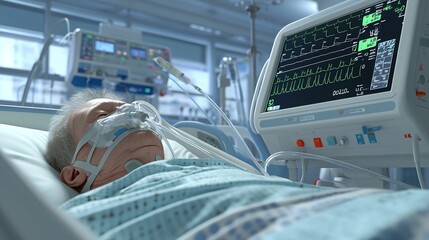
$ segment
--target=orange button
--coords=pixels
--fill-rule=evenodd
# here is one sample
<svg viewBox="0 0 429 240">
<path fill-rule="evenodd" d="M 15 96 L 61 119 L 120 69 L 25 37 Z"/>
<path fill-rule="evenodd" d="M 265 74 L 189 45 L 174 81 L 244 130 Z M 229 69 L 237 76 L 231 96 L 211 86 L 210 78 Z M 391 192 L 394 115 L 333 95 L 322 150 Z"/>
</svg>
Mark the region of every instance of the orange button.
<svg viewBox="0 0 429 240">
<path fill-rule="evenodd" d="M 412 134 L 408 133 L 406 133 L 405 135 L 404 133 L 404 138 L 412 138 Z"/>
<path fill-rule="evenodd" d="M 323 144 L 321 138 L 313 138 L 314 144 L 316 148 L 322 148 L 323 146 Z"/>
<path fill-rule="evenodd" d="M 418 97 L 422 97 L 426 96 L 426 93 L 424 91 L 420 91 L 416 90 L 416 96 Z"/>
<path fill-rule="evenodd" d="M 304 140 L 300 139 L 299 138 L 296 142 L 296 145 L 301 148 L 305 146 L 305 144 Z"/>
</svg>

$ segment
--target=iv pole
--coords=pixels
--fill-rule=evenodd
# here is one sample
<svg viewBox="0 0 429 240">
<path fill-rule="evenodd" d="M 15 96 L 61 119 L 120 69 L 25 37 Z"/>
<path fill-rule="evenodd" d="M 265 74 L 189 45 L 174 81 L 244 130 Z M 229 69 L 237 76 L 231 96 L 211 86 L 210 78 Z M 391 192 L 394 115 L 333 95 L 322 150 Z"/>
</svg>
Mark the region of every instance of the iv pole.
<svg viewBox="0 0 429 240">
<path fill-rule="evenodd" d="M 250 57 L 250 81 L 248 93 L 249 91 L 250 95 L 248 96 L 253 96 L 253 91 L 255 90 L 257 77 L 256 68 L 256 61 L 257 53 L 256 42 L 255 29 L 255 25 L 256 13 L 260 10 L 259 6 L 255 4 L 254 0 L 251 0 L 251 1 L 250 5 L 246 6 L 246 10 L 249 14 L 250 18 L 250 41 L 251 45 L 248 54 Z"/>
</svg>

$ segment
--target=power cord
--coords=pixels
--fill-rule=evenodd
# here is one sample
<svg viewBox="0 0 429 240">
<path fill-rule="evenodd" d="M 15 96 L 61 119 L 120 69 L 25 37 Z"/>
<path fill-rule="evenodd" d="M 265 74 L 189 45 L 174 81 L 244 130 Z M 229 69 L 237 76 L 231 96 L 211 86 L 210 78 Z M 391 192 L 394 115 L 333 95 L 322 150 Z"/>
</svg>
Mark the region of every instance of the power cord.
<svg viewBox="0 0 429 240">
<path fill-rule="evenodd" d="M 413 189 L 417 187 L 402 182 L 395 179 L 390 178 L 369 170 L 349 163 L 331 158 L 313 154 L 297 152 L 289 151 L 281 151 L 273 154 L 269 156 L 265 162 L 265 172 L 268 172 L 268 166 L 274 161 L 280 160 L 285 161 L 302 159 L 304 158 L 308 160 L 313 160 L 327 162 L 347 169 L 356 170 L 384 181 L 392 183 L 402 187 L 406 189 Z"/>
<path fill-rule="evenodd" d="M 419 141 L 420 139 L 418 135 L 416 134 L 414 134 L 413 140 L 412 142 L 413 158 L 417 174 L 417 175 L 421 189 L 425 189 L 425 185 L 424 180 L 421 169 L 420 160 Z"/>
</svg>

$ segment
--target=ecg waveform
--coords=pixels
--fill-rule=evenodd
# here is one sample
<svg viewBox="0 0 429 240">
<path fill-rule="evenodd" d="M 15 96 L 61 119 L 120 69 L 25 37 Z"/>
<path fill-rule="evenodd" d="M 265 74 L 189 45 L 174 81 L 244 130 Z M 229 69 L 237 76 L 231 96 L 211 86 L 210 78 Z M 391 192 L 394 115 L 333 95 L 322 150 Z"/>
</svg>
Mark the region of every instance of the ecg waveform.
<svg viewBox="0 0 429 240">
<path fill-rule="evenodd" d="M 282 78 L 278 77 L 275 80 L 274 84 L 274 88 L 272 89 L 271 96 L 281 95 L 286 93 L 290 93 L 313 88 L 353 79 L 361 77 L 362 71 L 362 65 L 356 63 L 354 59 L 350 57 L 349 62 L 347 62 L 340 60 L 336 66 L 330 63 L 325 67 L 318 66 L 314 68 L 309 68 L 300 72 L 301 73 L 296 72 L 292 75 L 284 75 Z"/>
<path fill-rule="evenodd" d="M 361 23 L 363 16 L 362 12 L 359 14 L 351 15 L 347 18 L 328 23 L 323 26 L 317 26 L 312 29 L 301 34 L 297 34 L 286 39 L 286 41 L 281 59 L 281 61 L 288 61 L 295 58 L 306 57 L 310 54 L 315 54 L 322 50 L 328 50 L 329 48 L 347 43 L 352 43 L 361 37 Z"/>
</svg>

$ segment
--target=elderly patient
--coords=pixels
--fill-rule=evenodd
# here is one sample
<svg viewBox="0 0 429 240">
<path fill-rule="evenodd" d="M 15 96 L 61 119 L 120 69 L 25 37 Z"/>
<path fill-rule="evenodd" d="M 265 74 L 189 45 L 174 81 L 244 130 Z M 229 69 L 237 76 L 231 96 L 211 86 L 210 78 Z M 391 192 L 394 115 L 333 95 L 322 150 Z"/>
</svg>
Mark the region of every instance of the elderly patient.
<svg viewBox="0 0 429 240">
<path fill-rule="evenodd" d="M 275 177 L 268 177 L 247 172 L 224 160 L 208 159 L 197 159 L 190 153 L 176 155 L 181 159 L 173 159 L 156 132 L 147 130 L 134 132 L 126 136 L 120 130 L 113 144 L 103 144 L 102 140 L 91 134 L 95 122 L 106 120 L 120 108 L 128 106 L 114 95 L 108 92 L 88 90 L 73 96 L 52 121 L 46 156 L 50 164 L 60 172 L 61 180 L 69 186 L 83 192 L 60 206 L 104 239 L 201 239 L 212 237 L 216 239 L 294 239 L 367 239 L 378 238 L 379 232 L 388 231 L 393 237 L 399 231 L 406 229 L 409 237 L 416 229 L 412 228 L 426 221 L 422 216 L 415 217 L 411 225 L 404 216 L 413 216 L 425 202 L 428 196 L 421 192 L 408 192 L 391 196 L 384 191 L 374 190 L 340 189 L 318 188 Z M 391 204 L 384 204 L 393 201 L 404 203 L 410 208 L 399 211 Z M 368 224 L 368 220 L 376 216 L 380 217 L 375 224 Z M 181 147 L 178 143 L 173 151 Z M 355 226 L 366 226 L 361 229 Z"/>
<path fill-rule="evenodd" d="M 73 156 L 76 151 L 76 161 L 86 161 L 91 151 L 92 146 L 88 142 L 79 149 L 76 149 L 77 144 L 84 137 L 95 121 L 103 118 L 114 112 L 119 107 L 126 104 L 115 95 L 107 91 L 89 90 L 85 90 L 74 95 L 67 104 L 63 107 L 58 115 L 54 117 L 51 123 L 50 134 L 46 156 L 49 163 L 60 172 L 61 180 L 67 185 L 80 191 L 88 180 L 88 172 L 83 169 L 70 164 Z M 107 155 L 107 159 L 98 174 L 90 185 L 91 189 L 104 185 L 127 174 L 127 162 L 131 161 L 133 162 L 138 161 L 144 164 L 155 160 L 164 158 L 163 144 L 156 134 L 151 131 L 137 131 L 127 136 L 115 146 L 111 152 Z M 94 149 L 90 161 L 91 165 L 97 166 L 108 148 L 97 148 Z"/>
</svg>

